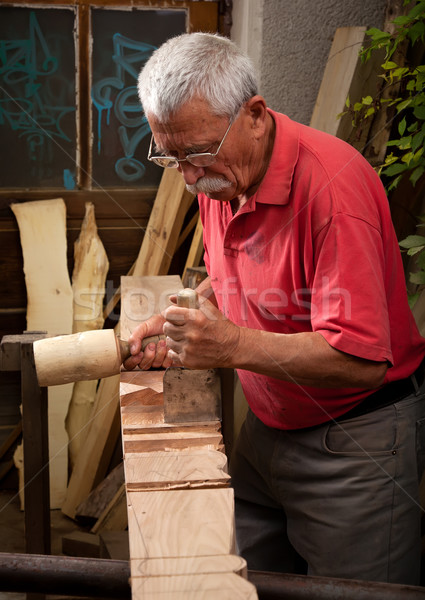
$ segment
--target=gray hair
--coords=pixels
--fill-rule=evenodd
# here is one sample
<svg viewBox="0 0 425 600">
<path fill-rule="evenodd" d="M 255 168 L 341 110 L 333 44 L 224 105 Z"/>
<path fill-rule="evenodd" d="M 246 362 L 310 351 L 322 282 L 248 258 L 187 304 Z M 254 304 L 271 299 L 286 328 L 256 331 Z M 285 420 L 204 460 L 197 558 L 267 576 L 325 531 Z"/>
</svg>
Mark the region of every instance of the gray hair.
<svg viewBox="0 0 425 600">
<path fill-rule="evenodd" d="M 208 102 L 213 113 L 218 116 L 225 116 L 231 119 L 235 118 L 241 107 L 245 102 L 258 93 L 258 88 L 254 68 L 250 59 L 229 39 L 216 34 L 194 33 L 177 36 L 170 39 L 154 52 L 140 73 L 138 80 L 138 89 L 139 97 L 146 115 L 152 115 L 163 121 L 194 97 L 199 96 Z"/>
</svg>

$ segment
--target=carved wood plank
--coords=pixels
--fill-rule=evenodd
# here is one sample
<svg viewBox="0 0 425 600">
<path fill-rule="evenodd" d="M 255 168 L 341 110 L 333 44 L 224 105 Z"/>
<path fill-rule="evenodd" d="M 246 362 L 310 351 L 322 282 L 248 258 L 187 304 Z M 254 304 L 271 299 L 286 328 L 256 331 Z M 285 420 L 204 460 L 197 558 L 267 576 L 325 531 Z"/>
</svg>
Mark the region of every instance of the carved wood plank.
<svg viewBox="0 0 425 600">
<path fill-rule="evenodd" d="M 73 298 L 67 263 L 66 218 L 66 210 L 64 200 L 58 199 L 12 204 L 11 208 L 18 222 L 24 261 L 24 270 L 28 301 L 27 312 L 27 330 L 47 331 L 49 335 L 72 333 Z M 65 420 L 72 393 L 73 383 L 49 388 L 48 393 L 48 410 L 50 473 L 50 498 L 51 508 L 60 508 L 65 498 L 68 475 L 68 435 L 65 428 Z"/>
<path fill-rule="evenodd" d="M 132 592 L 133 600 L 148 598 L 197 598 L 257 598 L 255 587 L 245 580 L 246 571 L 237 560 L 235 565 L 234 498 L 227 471 L 227 458 L 224 452 L 220 421 L 164 422 L 164 371 L 139 371 L 121 372 L 120 399 L 122 434 L 129 535 Z M 123 306 L 128 302 L 127 293 L 137 295 L 139 284 L 136 277 L 123 294 Z M 203 390 L 197 379 L 191 390 L 195 408 L 199 404 L 196 394 L 202 397 Z M 124 331 L 132 329 L 127 315 L 123 315 Z M 179 386 L 181 382 L 177 378 L 173 385 Z"/>
<path fill-rule="evenodd" d="M 73 333 L 81 332 L 103 328 L 104 322 L 102 305 L 105 292 L 105 282 L 109 267 L 109 262 L 102 242 L 98 234 L 93 203 L 87 202 L 85 206 L 85 215 L 82 225 L 80 235 L 74 246 L 74 266 L 72 278 L 73 302 Z M 86 425 L 89 420 L 93 408 L 98 381 L 79 381 L 75 382 L 66 420 L 66 427 L 69 437 L 69 455 L 71 470 L 75 463 L 79 450 L 83 446 L 87 431 Z"/>
</svg>

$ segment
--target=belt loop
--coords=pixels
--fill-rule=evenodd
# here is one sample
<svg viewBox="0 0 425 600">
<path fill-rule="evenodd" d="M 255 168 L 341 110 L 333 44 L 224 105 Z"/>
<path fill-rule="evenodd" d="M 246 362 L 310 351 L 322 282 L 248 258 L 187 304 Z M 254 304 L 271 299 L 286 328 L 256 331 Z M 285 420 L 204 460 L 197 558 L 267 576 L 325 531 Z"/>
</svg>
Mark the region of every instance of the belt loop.
<svg viewBox="0 0 425 600">
<path fill-rule="evenodd" d="M 415 396 L 418 396 L 420 392 L 420 391 L 415 374 L 412 374 L 410 377 L 411 380 L 415 390 Z"/>
</svg>

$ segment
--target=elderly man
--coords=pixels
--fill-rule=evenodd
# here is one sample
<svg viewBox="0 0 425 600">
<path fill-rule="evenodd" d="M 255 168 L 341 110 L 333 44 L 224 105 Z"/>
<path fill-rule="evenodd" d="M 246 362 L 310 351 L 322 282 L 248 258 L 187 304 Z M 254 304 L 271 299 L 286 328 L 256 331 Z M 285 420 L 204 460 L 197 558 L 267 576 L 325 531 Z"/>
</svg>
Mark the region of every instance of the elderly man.
<svg viewBox="0 0 425 600">
<path fill-rule="evenodd" d="M 286 116 L 270 110 L 258 92 L 251 61 L 228 39 L 211 34 L 185 34 L 168 41 L 151 56 L 138 78 L 139 96 L 153 133 L 148 158 L 162 167 L 178 168 L 191 192 L 197 193 L 204 230 L 205 262 L 209 276 L 198 290 L 202 303 L 197 310 L 173 307 L 141 324 L 131 336 L 132 357 L 124 363 L 127 369 L 181 365 L 192 368 L 230 367 L 237 369 L 250 408 L 230 464 L 235 495 L 238 549 L 252 569 L 303 572 L 316 575 L 418 584 L 420 560 L 420 513 L 418 482 L 423 469 L 424 406 L 423 363 L 425 340 L 419 335 L 407 303 L 402 265 L 383 186 L 372 168 L 351 146 L 333 137 L 294 122 Z M 167 341 L 140 351 L 142 338 L 164 331 Z"/>
</svg>

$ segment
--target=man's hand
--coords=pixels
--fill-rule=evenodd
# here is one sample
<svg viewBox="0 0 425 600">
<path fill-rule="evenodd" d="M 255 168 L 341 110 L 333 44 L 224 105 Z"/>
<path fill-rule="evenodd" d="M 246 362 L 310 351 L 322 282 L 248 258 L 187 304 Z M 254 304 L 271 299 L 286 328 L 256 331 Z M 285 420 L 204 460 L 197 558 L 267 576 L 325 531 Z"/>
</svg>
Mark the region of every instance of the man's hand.
<svg viewBox="0 0 425 600">
<path fill-rule="evenodd" d="M 143 339 L 149 336 L 163 334 L 164 319 L 162 315 L 156 315 L 137 326 L 128 340 L 132 356 L 123 362 L 124 369 L 131 370 L 137 366 L 143 370 L 147 370 L 151 368 L 166 368 L 172 365 L 172 361 L 167 353 L 167 348 L 165 340 L 160 340 L 157 344 L 151 343 L 145 348 L 144 353 L 141 349 Z"/>
<path fill-rule="evenodd" d="M 176 306 L 169 306 L 163 313 L 165 321 L 163 331 L 166 336 L 169 357 L 172 359 L 172 365 L 198 369 L 222 367 L 232 367 L 234 358 L 238 345 L 240 333 L 239 327 L 226 318 L 211 302 L 199 296 L 199 309 L 189 309 Z"/>
</svg>

